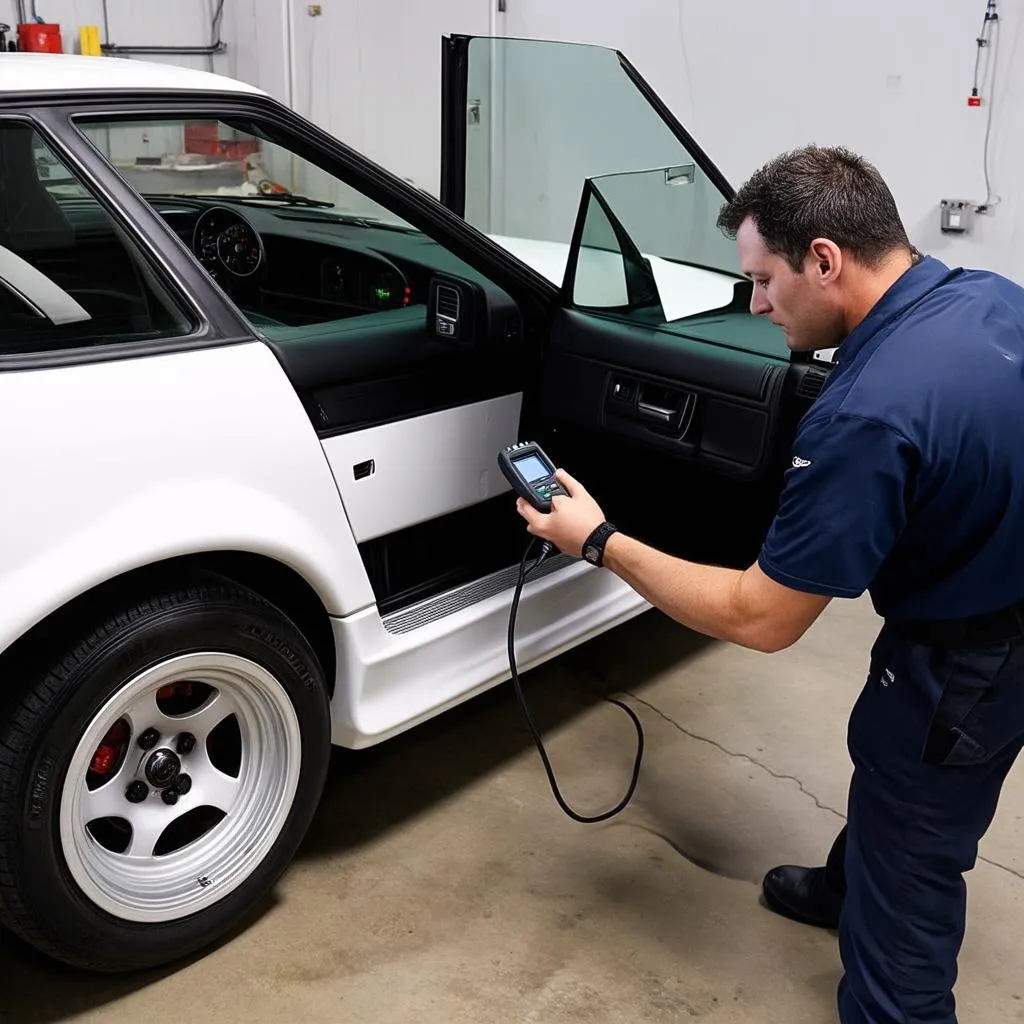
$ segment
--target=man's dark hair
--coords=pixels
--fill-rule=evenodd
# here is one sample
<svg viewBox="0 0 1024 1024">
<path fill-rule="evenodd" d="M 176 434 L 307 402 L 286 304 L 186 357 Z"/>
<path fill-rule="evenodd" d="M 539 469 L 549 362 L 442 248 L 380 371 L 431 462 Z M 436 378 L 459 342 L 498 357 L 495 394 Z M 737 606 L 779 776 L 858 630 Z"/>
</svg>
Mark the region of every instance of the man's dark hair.
<svg viewBox="0 0 1024 1024">
<path fill-rule="evenodd" d="M 769 251 L 784 257 L 795 271 L 801 271 L 811 242 L 818 237 L 827 238 L 861 262 L 874 267 L 896 249 L 912 249 L 891 192 L 877 169 L 863 158 L 845 148 L 809 146 L 782 154 L 754 173 L 732 200 L 723 206 L 717 224 L 729 237 L 734 237 L 747 216 L 752 218 Z"/>
</svg>

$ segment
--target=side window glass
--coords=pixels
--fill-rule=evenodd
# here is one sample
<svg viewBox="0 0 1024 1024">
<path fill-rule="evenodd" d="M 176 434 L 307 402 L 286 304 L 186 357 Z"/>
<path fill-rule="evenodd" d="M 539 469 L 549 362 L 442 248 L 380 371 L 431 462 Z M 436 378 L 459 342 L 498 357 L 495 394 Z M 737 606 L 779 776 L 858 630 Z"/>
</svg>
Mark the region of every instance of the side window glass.
<svg viewBox="0 0 1024 1024">
<path fill-rule="evenodd" d="M 450 274 L 479 283 L 482 276 L 414 225 L 332 172 L 328 162 L 300 139 L 260 118 L 212 118 L 208 113 L 198 117 L 153 116 L 143 120 L 80 120 L 80 128 L 95 147 L 169 224 L 257 332 L 276 341 L 337 336 L 340 322 L 360 317 L 405 321 L 426 316 L 436 275 Z"/>
<path fill-rule="evenodd" d="M 578 307 L 632 313 L 644 308 L 658 307 L 658 295 L 649 263 L 636 248 L 628 233 L 592 183 L 587 183 L 581 211 L 582 229 L 578 245 L 569 266 L 572 303 Z"/>
<path fill-rule="evenodd" d="M 782 331 L 749 315 L 750 283 L 740 269 L 735 244 L 717 228 L 717 218 L 726 194 L 697 148 L 665 119 L 615 50 L 598 46 L 537 40 L 474 38 L 467 46 L 464 176 L 464 215 L 468 221 L 560 287 L 575 307 L 692 337 L 699 328 L 699 339 L 789 359 Z"/>
<path fill-rule="evenodd" d="M 716 228 L 718 199 L 701 172 L 690 163 L 641 171 L 592 177 L 585 182 L 576 233 L 567 262 L 568 297 L 575 307 L 678 334 L 682 338 L 730 347 L 774 357 L 789 358 L 784 336 L 770 321 L 749 315 L 751 284 L 739 268 L 734 244 Z"/>
<path fill-rule="evenodd" d="M 595 193 L 588 194 L 581 239 L 576 258 L 575 273 L 572 286 L 572 297 L 574 304 L 585 307 L 606 308 L 628 307 L 630 303 L 627 286 L 626 263 L 622 248 L 609 219 Z"/>
<path fill-rule="evenodd" d="M 195 325 L 159 282 L 144 257 L 85 185 L 60 161 L 36 130 L 26 123 L 0 121 L 0 354 L 26 353 L 119 343 L 148 341 L 189 334 Z"/>
<path fill-rule="evenodd" d="M 587 180 L 584 190 L 583 229 L 579 247 L 570 252 L 570 265 L 576 273 L 573 301 L 578 307 L 616 307 L 627 313 L 651 306 L 652 297 L 660 303 L 662 322 L 671 322 L 727 307 L 734 301 L 738 283 L 746 291 L 746 280 L 739 267 L 735 245 L 716 228 L 717 194 L 692 163 L 636 172 L 598 176 Z M 602 290 L 596 254 L 605 250 L 608 237 L 614 237 L 616 249 L 624 254 L 622 272 L 632 271 L 633 285 L 627 297 L 609 280 Z M 645 279 L 646 287 L 639 285 L 636 280 Z"/>
</svg>

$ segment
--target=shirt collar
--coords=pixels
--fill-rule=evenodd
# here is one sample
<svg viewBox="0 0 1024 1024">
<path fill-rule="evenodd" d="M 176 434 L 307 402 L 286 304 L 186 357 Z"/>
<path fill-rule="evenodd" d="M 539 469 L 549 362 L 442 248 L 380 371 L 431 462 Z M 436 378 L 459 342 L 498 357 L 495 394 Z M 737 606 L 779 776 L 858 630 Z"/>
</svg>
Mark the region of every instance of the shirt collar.
<svg viewBox="0 0 1024 1024">
<path fill-rule="evenodd" d="M 950 269 L 941 261 L 929 256 L 924 256 L 895 281 L 867 315 L 839 346 L 836 362 L 843 367 L 853 362 L 869 340 L 878 334 L 885 325 L 944 281 L 951 273 Z"/>
</svg>

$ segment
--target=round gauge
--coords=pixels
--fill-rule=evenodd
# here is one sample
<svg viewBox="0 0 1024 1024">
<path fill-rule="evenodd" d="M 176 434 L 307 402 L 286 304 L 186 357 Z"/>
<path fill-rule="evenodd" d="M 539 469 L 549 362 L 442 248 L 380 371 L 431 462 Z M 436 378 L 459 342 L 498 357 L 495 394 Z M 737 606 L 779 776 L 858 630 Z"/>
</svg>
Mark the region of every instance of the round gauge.
<svg viewBox="0 0 1024 1024">
<path fill-rule="evenodd" d="M 204 224 L 196 232 L 194 247 L 195 251 L 200 261 L 207 271 L 215 274 L 220 268 L 217 250 L 217 230 L 212 224 Z"/>
<path fill-rule="evenodd" d="M 217 254 L 224 265 L 230 272 L 240 277 L 250 276 L 259 268 L 263 257 L 263 248 L 258 235 L 247 223 L 238 222 L 228 227 L 218 235 L 216 243 Z"/>
<path fill-rule="evenodd" d="M 196 224 L 193 242 L 193 248 L 203 266 L 216 280 L 221 280 L 227 271 L 232 277 L 245 278 L 251 276 L 262 264 L 264 257 L 263 241 L 245 218 L 235 211 L 222 207 L 213 207 L 201 214 Z"/>
</svg>

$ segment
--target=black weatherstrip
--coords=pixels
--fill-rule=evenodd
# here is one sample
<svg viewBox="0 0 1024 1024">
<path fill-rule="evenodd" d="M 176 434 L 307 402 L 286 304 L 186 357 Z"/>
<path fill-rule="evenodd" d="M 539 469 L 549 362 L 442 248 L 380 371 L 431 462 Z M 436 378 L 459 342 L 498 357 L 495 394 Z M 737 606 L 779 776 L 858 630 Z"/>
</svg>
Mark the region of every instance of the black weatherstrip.
<svg viewBox="0 0 1024 1024">
<path fill-rule="evenodd" d="M 442 62 L 441 185 L 440 192 L 441 202 L 456 215 L 464 218 L 466 189 L 466 125 L 468 98 L 468 53 L 469 37 L 456 36 L 442 39 Z"/>
</svg>

